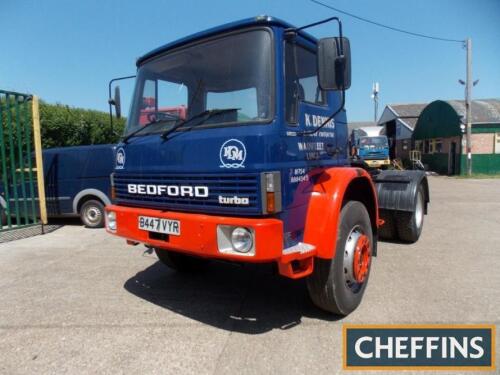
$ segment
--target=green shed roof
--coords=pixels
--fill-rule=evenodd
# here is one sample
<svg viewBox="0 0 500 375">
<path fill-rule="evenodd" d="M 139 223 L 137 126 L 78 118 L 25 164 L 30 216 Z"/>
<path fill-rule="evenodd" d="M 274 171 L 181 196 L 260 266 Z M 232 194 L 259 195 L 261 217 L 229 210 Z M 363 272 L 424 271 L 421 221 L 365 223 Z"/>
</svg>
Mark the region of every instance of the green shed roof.
<svg viewBox="0 0 500 375">
<path fill-rule="evenodd" d="M 453 100 L 446 101 L 438 100 L 427 105 L 422 111 L 415 126 L 413 134 L 413 139 L 423 139 L 449 137 L 461 135 L 461 124 L 465 122 L 465 101 Z M 472 122 L 473 127 L 481 127 L 491 129 L 493 132 L 500 122 L 500 99 L 479 99 L 473 101 L 471 106 Z"/>
<path fill-rule="evenodd" d="M 439 100 L 428 104 L 421 113 L 415 127 L 413 134 L 413 139 L 425 139 L 457 136 L 461 134 L 461 130 L 460 126 L 461 122 L 460 117 L 452 106 L 447 102 Z"/>
</svg>

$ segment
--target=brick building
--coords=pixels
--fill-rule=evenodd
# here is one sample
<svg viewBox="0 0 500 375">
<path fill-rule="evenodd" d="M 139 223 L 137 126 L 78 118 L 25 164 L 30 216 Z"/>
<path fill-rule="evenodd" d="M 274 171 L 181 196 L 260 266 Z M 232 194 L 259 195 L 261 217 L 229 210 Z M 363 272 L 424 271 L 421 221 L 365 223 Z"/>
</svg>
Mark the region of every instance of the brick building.
<svg viewBox="0 0 500 375">
<path fill-rule="evenodd" d="M 425 106 L 416 122 L 412 137 L 412 148 L 422 152 L 422 162 L 431 170 L 443 174 L 464 174 L 466 170 L 466 160 L 467 154 L 465 144 L 465 101 L 452 100 L 446 101 L 437 100 Z M 500 173 L 500 99 L 482 99 L 473 101 L 471 109 L 472 117 L 472 163 L 473 173 L 480 173 L 491 174 Z"/>
</svg>

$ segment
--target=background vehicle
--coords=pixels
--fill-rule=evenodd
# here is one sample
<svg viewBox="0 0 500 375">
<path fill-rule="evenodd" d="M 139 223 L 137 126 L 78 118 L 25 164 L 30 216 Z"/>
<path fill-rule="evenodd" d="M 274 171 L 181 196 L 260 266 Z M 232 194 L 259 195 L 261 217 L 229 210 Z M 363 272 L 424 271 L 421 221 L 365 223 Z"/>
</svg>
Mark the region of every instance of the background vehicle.
<svg viewBox="0 0 500 375">
<path fill-rule="evenodd" d="M 109 176 L 114 167 L 114 145 L 94 145 L 90 146 L 81 146 L 47 149 L 43 150 L 43 157 L 47 211 L 49 217 L 80 216 L 81 220 L 87 227 L 94 228 L 102 227 L 104 223 L 104 206 L 110 203 L 109 195 L 110 189 Z M 5 199 L 0 199 L 0 205 L 4 214 L 14 215 L 15 209 L 13 203 L 10 204 L 10 212 L 7 212 Z M 15 187 L 10 183 L 11 198 L 13 189 L 21 189 L 20 185 Z M 28 204 L 28 216 L 33 214 Z M 0 189 L 0 197 L 5 196 Z"/>
<path fill-rule="evenodd" d="M 318 23 L 299 28 L 272 17 L 260 16 L 214 28 L 160 47 L 139 59 L 136 86 L 124 139 L 117 147 L 115 171 L 112 176 L 112 185 L 116 198 L 113 205 L 106 207 L 107 231 L 125 238 L 129 244 L 142 243 L 154 248 L 161 262 L 177 270 L 196 270 L 212 258 L 243 262 L 275 262 L 281 275 L 295 279 L 307 277 L 309 293 L 314 303 L 321 308 L 340 315 L 347 315 L 359 305 L 368 281 L 372 257 L 376 252 L 382 213 L 390 225 L 400 223 L 394 230 L 384 230 L 384 235 L 415 242 L 420 235 L 429 197 L 426 176 L 418 172 L 382 171 L 375 175 L 350 164 L 346 115 L 344 110 L 345 92 L 350 86 L 350 42 L 344 37 L 317 39 L 303 30 Z M 185 120 L 164 117 L 146 126 L 140 121 L 144 98 L 153 97 L 156 108 L 186 106 L 187 115 Z M 336 17 L 320 22 L 337 21 L 342 36 L 340 21 Z"/>
<path fill-rule="evenodd" d="M 180 119 L 186 119 L 186 106 L 171 107 L 161 108 L 157 108 L 155 98 L 152 98 L 144 98 L 143 105 L 140 116 L 139 123 L 143 126 L 153 121 L 159 120 L 163 116 L 174 116 Z"/>
<path fill-rule="evenodd" d="M 383 136 L 362 136 L 358 138 L 355 144 L 355 156 L 365 161 L 367 165 L 374 168 L 378 168 L 384 166 L 390 165 L 389 152 L 389 147 L 388 140 L 386 136 L 382 135 Z"/>
<path fill-rule="evenodd" d="M 391 164 L 389 154 L 389 144 L 387 136 L 380 134 L 382 129 L 380 126 L 369 126 L 352 130 L 350 138 L 351 150 L 351 154 L 353 158 L 363 160 L 370 168 L 378 168 L 387 166 Z"/>
</svg>

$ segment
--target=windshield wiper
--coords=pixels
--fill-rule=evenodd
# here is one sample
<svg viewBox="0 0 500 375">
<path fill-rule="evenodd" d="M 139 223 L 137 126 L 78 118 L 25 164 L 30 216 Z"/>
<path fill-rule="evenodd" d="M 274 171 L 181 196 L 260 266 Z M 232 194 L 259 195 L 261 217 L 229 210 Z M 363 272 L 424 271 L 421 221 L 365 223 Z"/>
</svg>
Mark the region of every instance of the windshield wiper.
<svg viewBox="0 0 500 375">
<path fill-rule="evenodd" d="M 171 128 L 161 134 L 161 138 L 167 140 L 168 135 L 169 135 L 184 125 L 196 119 L 205 116 L 207 117 L 201 122 L 198 125 L 216 115 L 225 113 L 230 112 L 237 111 L 241 108 L 227 108 L 225 109 L 212 109 L 206 110 L 192 116 L 188 119 L 182 121 L 175 125 Z"/>
<path fill-rule="evenodd" d="M 155 120 L 148 123 L 147 123 L 134 131 L 123 137 L 122 142 L 125 143 L 132 137 L 141 132 L 145 129 L 154 124 L 157 124 L 162 122 L 175 121 L 179 119 L 179 117 L 175 115 L 171 114 L 163 113 L 162 115 L 169 118 L 165 119 L 165 118 Z"/>
</svg>

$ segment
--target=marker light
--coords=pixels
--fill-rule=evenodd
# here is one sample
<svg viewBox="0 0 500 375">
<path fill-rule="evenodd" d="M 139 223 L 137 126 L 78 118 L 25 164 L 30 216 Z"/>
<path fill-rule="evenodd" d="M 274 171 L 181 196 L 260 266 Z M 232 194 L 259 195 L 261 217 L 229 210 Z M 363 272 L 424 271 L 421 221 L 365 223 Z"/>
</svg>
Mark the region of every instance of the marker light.
<svg viewBox="0 0 500 375">
<path fill-rule="evenodd" d="M 262 181 L 261 183 L 263 206 L 263 213 L 268 214 L 273 214 L 281 211 L 281 176 L 279 170 L 274 172 L 264 172 L 261 177 Z"/>
<path fill-rule="evenodd" d="M 114 232 L 117 229 L 116 214 L 114 211 L 108 211 L 106 217 L 106 221 L 107 229 Z"/>
<path fill-rule="evenodd" d="M 271 173 L 267 173 L 265 174 L 266 182 L 266 191 L 269 192 L 273 192 L 275 191 L 274 180 L 274 175 Z"/>
</svg>

